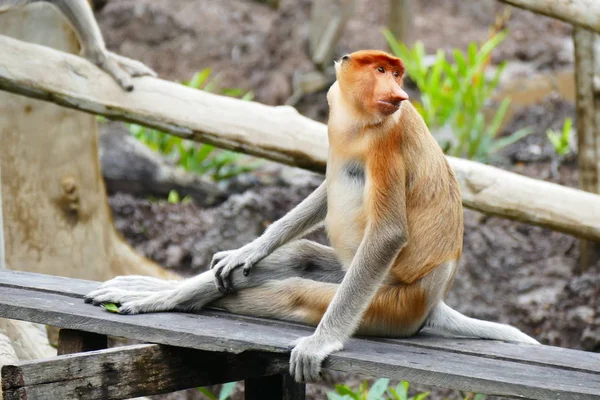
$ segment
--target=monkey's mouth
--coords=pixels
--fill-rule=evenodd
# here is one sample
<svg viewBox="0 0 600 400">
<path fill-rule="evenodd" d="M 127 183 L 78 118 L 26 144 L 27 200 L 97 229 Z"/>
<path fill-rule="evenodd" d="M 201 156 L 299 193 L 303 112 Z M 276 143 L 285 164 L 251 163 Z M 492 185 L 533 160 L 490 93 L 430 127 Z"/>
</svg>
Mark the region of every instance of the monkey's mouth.
<svg viewBox="0 0 600 400">
<path fill-rule="evenodd" d="M 396 112 L 400 108 L 402 101 L 403 100 L 396 101 L 378 100 L 379 106 L 379 108 L 382 113 L 386 115 L 390 115 Z"/>
</svg>

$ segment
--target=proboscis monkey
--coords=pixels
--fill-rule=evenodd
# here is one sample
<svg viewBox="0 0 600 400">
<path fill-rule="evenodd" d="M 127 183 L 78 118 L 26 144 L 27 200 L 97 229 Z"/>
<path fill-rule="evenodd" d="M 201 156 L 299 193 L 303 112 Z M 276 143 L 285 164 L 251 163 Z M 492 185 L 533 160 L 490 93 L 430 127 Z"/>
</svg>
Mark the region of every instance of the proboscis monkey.
<svg viewBox="0 0 600 400">
<path fill-rule="evenodd" d="M 129 91 L 133 90 L 132 77 L 147 75 L 156 76 L 155 72 L 140 62 L 107 51 L 103 38 L 94 16 L 88 0 L 0 0 L 0 14 L 11 9 L 33 3 L 46 2 L 54 5 L 62 12 L 73 27 L 81 44 L 83 56 L 110 75 L 123 89 Z"/>
<path fill-rule="evenodd" d="M 469 318 L 448 307 L 443 301 L 452 283 L 461 253 L 463 234 L 463 211 L 457 181 L 440 148 L 401 86 L 404 67 L 401 60 L 382 51 L 359 51 L 343 57 L 336 65 L 337 80 L 327 93 L 330 110 L 328 133 L 330 145 L 325 182 L 288 214 L 274 223 L 257 239 L 239 249 L 215 253 L 210 270 L 190 279 L 178 282 L 135 276 L 114 278 L 87 296 L 86 302 L 115 302 L 121 304 L 119 311 L 124 314 L 172 310 L 195 311 L 208 306 L 223 308 L 235 313 L 303 322 L 317 326 L 314 334 L 297 341 L 291 355 L 290 372 L 298 381 L 318 380 L 322 362 L 327 355 L 342 348 L 344 341 L 354 333 L 392 337 L 414 336 L 423 326 L 430 326 L 453 334 L 534 344 L 539 343 L 512 326 Z M 305 240 L 295 240 L 324 219 L 332 248 Z"/>
</svg>

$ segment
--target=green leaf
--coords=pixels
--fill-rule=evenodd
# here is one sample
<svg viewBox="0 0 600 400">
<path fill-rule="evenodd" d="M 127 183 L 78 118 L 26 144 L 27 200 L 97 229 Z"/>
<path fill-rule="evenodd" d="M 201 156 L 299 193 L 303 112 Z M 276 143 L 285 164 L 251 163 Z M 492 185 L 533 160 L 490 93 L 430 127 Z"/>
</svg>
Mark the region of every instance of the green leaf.
<svg viewBox="0 0 600 400">
<path fill-rule="evenodd" d="M 492 153 L 496 152 L 522 139 L 535 131 L 530 127 L 526 127 L 521 129 L 520 129 L 508 136 L 503 137 L 498 139 L 494 141 L 490 147 L 489 152 Z"/>
<path fill-rule="evenodd" d="M 359 400 L 360 400 L 359 394 L 346 385 L 335 385 L 336 390 L 339 394 L 345 396 L 343 397 L 348 397 L 352 399 Z"/>
<path fill-rule="evenodd" d="M 200 89 L 203 84 L 207 81 L 213 71 L 209 68 L 206 68 L 202 70 L 195 73 L 192 78 L 192 79 L 185 85 L 196 89 Z"/>
<path fill-rule="evenodd" d="M 347 396 L 343 396 L 339 395 L 334 392 L 328 392 L 327 395 L 328 400 L 344 400 L 348 397 Z"/>
<path fill-rule="evenodd" d="M 380 378 L 382 379 L 379 379 L 373 384 L 368 393 L 367 400 L 378 400 L 382 399 L 383 395 L 386 391 L 389 384 L 389 379 L 385 378 Z"/>
<path fill-rule="evenodd" d="M 102 303 L 104 304 L 100 305 L 108 311 L 114 313 L 118 313 L 119 311 L 118 307 L 116 304 L 112 303 Z"/>
<path fill-rule="evenodd" d="M 474 395 L 473 400 L 485 400 L 486 396 L 482 394 L 475 394 L 475 397 Z"/>
<path fill-rule="evenodd" d="M 502 123 L 510 105 L 510 98 L 505 98 L 501 103 L 498 108 L 491 123 L 488 126 L 486 134 L 490 137 L 495 137 Z"/>
<path fill-rule="evenodd" d="M 199 391 L 211 400 L 218 400 L 218 399 L 211 391 L 204 387 L 201 387 L 197 389 Z"/>
<path fill-rule="evenodd" d="M 241 100 L 246 101 L 251 101 L 253 100 L 255 96 L 254 92 L 250 91 L 246 92 L 241 98 Z"/>
<path fill-rule="evenodd" d="M 223 384 L 219 396 L 219 400 L 226 400 L 230 397 L 233 392 L 236 385 L 236 382 L 231 382 Z"/>
<path fill-rule="evenodd" d="M 412 400 L 423 400 L 429 396 L 430 392 L 423 392 L 425 393 L 421 393 L 417 394 L 410 399 Z"/>
<path fill-rule="evenodd" d="M 409 383 L 405 381 L 401 381 L 397 386 L 395 390 L 397 394 L 399 400 L 407 400 L 408 398 L 408 391 Z"/>
<path fill-rule="evenodd" d="M 568 140 L 572 127 L 572 119 L 569 117 L 567 117 L 564 122 L 563 124 L 562 133 L 563 138 Z"/>
<path fill-rule="evenodd" d="M 179 193 L 175 190 L 171 190 L 168 195 L 168 199 L 167 199 L 170 204 L 176 204 L 180 203 L 180 198 Z"/>
</svg>

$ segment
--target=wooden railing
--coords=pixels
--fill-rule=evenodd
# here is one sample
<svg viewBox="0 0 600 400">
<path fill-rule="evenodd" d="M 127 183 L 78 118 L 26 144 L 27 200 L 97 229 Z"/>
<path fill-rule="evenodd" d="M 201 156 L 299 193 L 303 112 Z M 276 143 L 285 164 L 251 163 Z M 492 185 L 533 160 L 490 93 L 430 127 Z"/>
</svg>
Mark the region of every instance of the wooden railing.
<svg viewBox="0 0 600 400">
<path fill-rule="evenodd" d="M 67 107 L 105 116 L 109 118 L 155 127 L 174 135 L 274 160 L 286 164 L 321 172 L 325 170 L 328 144 L 325 125 L 302 116 L 290 106 L 273 107 L 212 94 L 188 88 L 178 84 L 150 77 L 136 79 L 134 92 L 124 92 L 105 74 L 87 61 L 79 57 L 5 37 L 0 38 L 0 89 L 52 102 Z M 468 160 L 447 157 L 459 180 L 465 206 L 483 212 L 546 227 L 600 242 L 600 196 L 523 176 Z"/>
</svg>

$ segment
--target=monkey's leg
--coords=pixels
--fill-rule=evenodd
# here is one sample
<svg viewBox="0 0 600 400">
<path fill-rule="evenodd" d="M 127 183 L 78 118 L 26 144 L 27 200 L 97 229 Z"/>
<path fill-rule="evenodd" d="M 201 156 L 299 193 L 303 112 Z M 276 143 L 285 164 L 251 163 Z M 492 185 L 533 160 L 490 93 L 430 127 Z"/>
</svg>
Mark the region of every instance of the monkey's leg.
<svg viewBox="0 0 600 400">
<path fill-rule="evenodd" d="M 238 314 L 294 321 L 316 326 L 320 321 L 331 301 L 339 285 L 335 283 L 315 281 L 311 279 L 294 277 L 282 280 L 270 280 L 259 286 L 241 290 L 235 294 L 222 297 L 209 304 Z M 378 291 L 363 316 L 358 333 L 364 335 L 399 337 L 411 336 L 418 332 L 424 323 L 427 313 L 426 293 L 419 283 L 408 285 L 383 285 Z"/>
<path fill-rule="evenodd" d="M 171 281 L 172 288 L 153 293 L 140 300 L 138 294 L 129 290 L 132 284 L 141 289 L 155 285 L 154 281 L 144 281 L 123 277 L 117 278 L 104 284 L 100 289 L 92 292 L 85 297 L 87 302 L 113 302 L 117 301 L 121 304 L 120 313 L 136 313 L 174 310 L 187 311 L 199 310 L 211 302 L 225 295 L 216 288 L 214 281 L 214 270 L 209 270 L 195 277 L 180 282 Z M 279 280 L 291 277 L 309 277 L 327 282 L 339 282 L 343 279 L 344 273 L 338 259 L 331 248 L 306 240 L 297 240 L 281 247 L 257 263 L 255 268 L 247 278 L 240 269 L 232 272 L 232 282 L 235 288 L 240 289 L 259 286 L 270 280 Z M 126 292 L 131 292 L 131 298 L 127 298 Z"/>
</svg>

